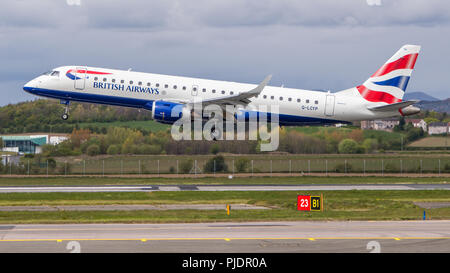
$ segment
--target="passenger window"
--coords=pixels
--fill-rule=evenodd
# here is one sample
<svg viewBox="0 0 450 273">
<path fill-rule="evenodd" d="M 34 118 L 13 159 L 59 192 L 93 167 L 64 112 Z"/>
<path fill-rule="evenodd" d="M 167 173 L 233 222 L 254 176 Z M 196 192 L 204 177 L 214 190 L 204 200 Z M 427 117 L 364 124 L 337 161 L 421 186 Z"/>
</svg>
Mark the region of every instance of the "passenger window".
<svg viewBox="0 0 450 273">
<path fill-rule="evenodd" d="M 94 77 L 94 81 L 98 81 L 98 77 Z"/>
<path fill-rule="evenodd" d="M 115 83 L 116 80 L 114 79 L 112 79 L 112 83 Z"/>
<path fill-rule="evenodd" d="M 309 103 L 309 99 L 308 100 L 307 98 L 306 103 Z"/>
<path fill-rule="evenodd" d="M 220 92 L 223 94 L 225 94 L 225 91 L 223 90 Z"/>
<path fill-rule="evenodd" d="M 283 99 L 283 97 L 280 97 L 279 100 L 282 101 Z"/>
<path fill-rule="evenodd" d="M 147 86 L 150 86 L 151 85 L 149 81 L 147 84 Z"/>
<path fill-rule="evenodd" d="M 230 95 L 233 95 L 235 93 L 232 91 L 230 91 Z M 257 96 L 256 95 L 256 97 L 257 97 Z"/>
<path fill-rule="evenodd" d="M 299 99 L 297 99 L 297 102 L 301 102 L 301 100 Z"/>
<path fill-rule="evenodd" d="M 271 96 L 272 101 L 274 98 L 274 96 Z"/>
<path fill-rule="evenodd" d="M 315 104 L 318 104 L 318 101 L 316 99 Z"/>
<path fill-rule="evenodd" d="M 142 82 L 140 81 L 139 80 L 138 85 L 142 85 Z"/>
<path fill-rule="evenodd" d="M 103 78 L 103 82 L 106 82 L 108 80 L 105 78 Z"/>
<path fill-rule="evenodd" d="M 288 98 L 288 101 L 292 101 L 292 98 Z"/>
<path fill-rule="evenodd" d="M 197 91 L 197 87 L 193 87 L 193 91 Z"/>
<path fill-rule="evenodd" d="M 206 89 L 204 88 L 201 90 L 204 92 L 206 92 Z"/>
<path fill-rule="evenodd" d="M 129 84 L 133 84 L 133 81 L 130 81 Z"/>
<path fill-rule="evenodd" d="M 121 80 L 122 85 L 124 82 L 124 80 Z"/>
<path fill-rule="evenodd" d="M 184 87 L 181 89 L 186 90 L 186 86 L 182 86 Z"/>
<path fill-rule="evenodd" d="M 177 86 L 175 85 L 174 84 L 173 89 L 177 89 Z"/>
<path fill-rule="evenodd" d="M 263 98 L 266 99 L 267 97 L 267 95 L 264 95 Z"/>
<path fill-rule="evenodd" d="M 216 90 L 214 89 L 213 88 L 212 93 L 216 93 Z"/>
<path fill-rule="evenodd" d="M 156 87 L 159 87 L 159 83 L 156 83 Z"/>
<path fill-rule="evenodd" d="M 168 88 L 168 84 L 166 84 L 165 83 L 164 88 Z"/>
</svg>

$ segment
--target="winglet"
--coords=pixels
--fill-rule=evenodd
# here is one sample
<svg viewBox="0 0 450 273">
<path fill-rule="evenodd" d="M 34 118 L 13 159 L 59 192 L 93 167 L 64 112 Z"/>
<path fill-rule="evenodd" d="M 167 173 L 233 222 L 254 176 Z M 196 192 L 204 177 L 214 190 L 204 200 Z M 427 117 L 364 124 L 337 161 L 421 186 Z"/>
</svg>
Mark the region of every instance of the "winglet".
<svg viewBox="0 0 450 273">
<path fill-rule="evenodd" d="M 272 77 L 272 75 L 270 74 L 255 88 L 245 93 L 249 94 L 253 94 L 256 95 L 262 92 L 262 91 L 271 79 Z"/>
</svg>

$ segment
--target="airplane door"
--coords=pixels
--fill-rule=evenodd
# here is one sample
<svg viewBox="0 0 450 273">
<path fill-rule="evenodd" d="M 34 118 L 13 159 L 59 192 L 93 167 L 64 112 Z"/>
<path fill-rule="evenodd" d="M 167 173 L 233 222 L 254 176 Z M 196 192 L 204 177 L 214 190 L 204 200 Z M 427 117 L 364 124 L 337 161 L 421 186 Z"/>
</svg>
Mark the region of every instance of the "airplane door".
<svg viewBox="0 0 450 273">
<path fill-rule="evenodd" d="M 87 71 L 86 67 L 77 67 L 74 74 L 75 76 L 74 85 L 75 89 L 82 90 L 85 88 L 86 72 Z"/>
<path fill-rule="evenodd" d="M 333 95 L 326 95 L 325 111 L 325 115 L 328 116 L 332 116 L 334 115 L 335 101 L 335 96 Z"/>
<path fill-rule="evenodd" d="M 192 91 L 191 92 L 192 96 L 197 96 L 198 92 L 198 86 L 197 85 L 193 85 L 192 87 Z"/>
</svg>

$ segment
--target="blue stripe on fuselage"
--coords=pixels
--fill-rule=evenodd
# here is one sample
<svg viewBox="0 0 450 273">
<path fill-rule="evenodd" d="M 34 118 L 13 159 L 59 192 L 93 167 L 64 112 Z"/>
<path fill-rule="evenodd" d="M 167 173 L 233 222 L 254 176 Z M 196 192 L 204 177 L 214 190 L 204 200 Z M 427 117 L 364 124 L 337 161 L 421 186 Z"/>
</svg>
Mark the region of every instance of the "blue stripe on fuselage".
<svg viewBox="0 0 450 273">
<path fill-rule="evenodd" d="M 147 100 L 132 98 L 103 95 L 85 93 L 81 92 L 76 92 L 53 90 L 28 87 L 23 87 L 24 90 L 29 93 L 40 96 L 69 101 L 75 101 L 100 104 L 120 106 L 138 108 L 143 108 L 148 110 L 152 110 L 153 100 Z M 326 124 L 344 123 L 347 124 L 350 122 L 328 119 L 318 118 L 283 114 L 279 114 L 279 124 L 282 126 L 317 125 Z M 270 113 L 267 113 L 267 119 L 270 123 Z M 246 112 L 246 119 L 248 119 L 248 112 Z M 259 117 L 261 115 L 257 112 Z"/>
</svg>

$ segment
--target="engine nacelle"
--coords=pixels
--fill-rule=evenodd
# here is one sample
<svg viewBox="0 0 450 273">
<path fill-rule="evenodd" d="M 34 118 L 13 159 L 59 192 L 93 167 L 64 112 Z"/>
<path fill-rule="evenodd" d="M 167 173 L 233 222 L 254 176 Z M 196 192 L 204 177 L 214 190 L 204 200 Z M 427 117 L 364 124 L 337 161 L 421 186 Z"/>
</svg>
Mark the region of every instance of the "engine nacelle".
<svg viewBox="0 0 450 273">
<path fill-rule="evenodd" d="M 190 110 L 182 104 L 170 102 L 162 101 L 154 101 L 152 107 L 152 118 L 156 121 L 162 123 L 168 124 L 172 124 L 176 121 L 180 119 L 184 115 L 190 115 Z"/>
<path fill-rule="evenodd" d="M 411 105 L 401 109 L 401 111 L 400 111 L 403 116 L 408 116 L 420 113 L 420 108 L 418 108 L 414 106 Z"/>
</svg>

